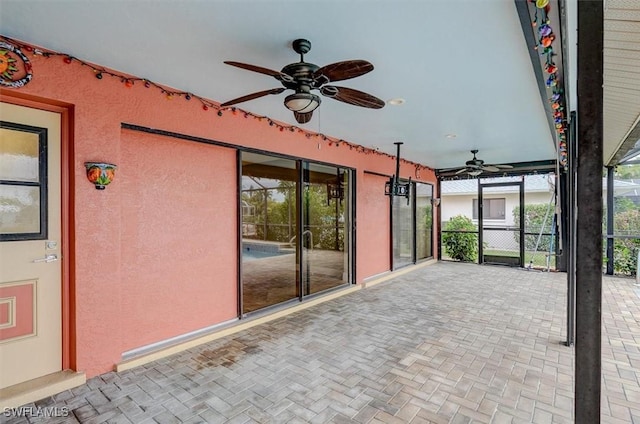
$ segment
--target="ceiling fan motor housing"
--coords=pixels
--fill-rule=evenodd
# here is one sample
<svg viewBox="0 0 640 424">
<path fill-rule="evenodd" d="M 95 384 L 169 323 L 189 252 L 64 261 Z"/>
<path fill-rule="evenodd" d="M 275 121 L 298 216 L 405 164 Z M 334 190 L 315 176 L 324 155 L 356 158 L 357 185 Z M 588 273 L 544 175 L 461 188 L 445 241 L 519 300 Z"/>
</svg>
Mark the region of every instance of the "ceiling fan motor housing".
<svg viewBox="0 0 640 424">
<path fill-rule="evenodd" d="M 292 77 L 294 81 L 289 81 L 281 80 L 282 83 L 286 88 L 296 90 L 300 89 L 307 92 L 313 87 L 314 84 L 313 73 L 320 68 L 316 65 L 311 63 L 301 62 L 286 65 L 281 72 Z M 306 90 L 301 89 L 306 85 Z"/>
</svg>

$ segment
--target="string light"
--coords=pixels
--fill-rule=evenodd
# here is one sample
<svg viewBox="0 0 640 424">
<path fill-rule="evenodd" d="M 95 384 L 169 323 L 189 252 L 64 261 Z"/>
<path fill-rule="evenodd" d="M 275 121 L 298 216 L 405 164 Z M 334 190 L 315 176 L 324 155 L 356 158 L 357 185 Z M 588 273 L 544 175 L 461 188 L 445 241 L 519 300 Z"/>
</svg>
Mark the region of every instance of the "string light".
<svg viewBox="0 0 640 424">
<path fill-rule="evenodd" d="M 19 48 L 32 54 L 46 58 L 61 57 L 65 64 L 77 63 L 90 69 L 95 75 L 96 79 L 101 80 L 106 76 L 116 78 L 127 88 L 132 88 L 138 80 L 146 89 L 155 88 L 168 100 L 172 100 L 176 97 L 181 97 L 188 101 L 194 98 L 201 102 L 203 111 L 216 110 L 218 117 L 223 117 L 224 113 L 228 108 L 222 108 L 212 101 L 193 93 L 169 89 L 148 79 L 135 77 L 130 75 L 122 74 L 77 58 L 65 53 L 61 53 L 49 50 L 43 50 L 7 37 L 0 35 L 0 39 L 18 46 Z M 343 145 L 356 152 L 368 155 L 373 154 L 380 156 L 384 156 L 395 160 L 395 156 L 340 139 L 336 139 L 321 133 L 316 133 L 291 125 L 280 124 L 265 116 L 258 115 L 235 107 L 230 108 L 233 115 L 237 116 L 240 112 L 245 119 L 254 119 L 260 122 L 266 120 L 269 126 L 275 127 L 282 132 L 286 130 L 293 133 L 304 134 L 307 139 L 318 137 L 323 141 L 328 142 L 328 146 L 334 146 L 339 147 Z M 435 173 L 435 169 L 404 159 L 400 159 L 404 163 L 416 167 L 416 170 L 428 170 Z"/>
<path fill-rule="evenodd" d="M 550 23 L 549 14 L 551 7 L 548 0 L 530 0 L 535 6 L 535 11 L 532 26 L 537 29 L 538 37 L 538 44 L 534 47 L 545 59 L 544 69 L 549 75 L 545 81 L 545 85 L 551 90 L 552 94 L 549 100 L 552 111 L 558 144 L 559 160 L 560 165 L 566 168 L 567 164 L 566 145 L 566 131 L 567 121 L 564 113 L 565 107 L 565 103 L 564 94 L 558 76 L 558 68 L 553 59 L 556 54 L 554 53 L 553 44 L 556 38 Z"/>
</svg>

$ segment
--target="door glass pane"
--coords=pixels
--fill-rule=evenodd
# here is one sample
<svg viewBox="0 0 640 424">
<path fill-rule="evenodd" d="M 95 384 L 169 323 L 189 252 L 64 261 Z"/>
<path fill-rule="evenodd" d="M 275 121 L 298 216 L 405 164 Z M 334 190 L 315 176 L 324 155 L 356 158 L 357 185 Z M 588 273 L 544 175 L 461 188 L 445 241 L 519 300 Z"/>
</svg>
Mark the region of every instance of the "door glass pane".
<svg viewBox="0 0 640 424">
<path fill-rule="evenodd" d="M 432 235 L 433 222 L 432 203 L 432 197 L 433 189 L 430 184 L 416 183 L 416 259 L 423 259 L 433 256 L 432 249 L 433 236 Z"/>
<path fill-rule="evenodd" d="M 517 266 L 521 266 L 519 219 L 517 224 L 513 218 L 513 210 L 519 210 L 520 192 L 520 186 L 517 182 L 512 185 L 507 185 L 494 187 L 481 185 L 483 201 L 482 214 L 482 245 L 480 250 L 482 254 L 482 262 L 487 263 Z M 507 203 L 512 210 L 507 215 L 506 210 Z"/>
<path fill-rule="evenodd" d="M 405 197 L 393 196 L 392 213 L 393 226 L 392 230 L 393 236 L 393 265 L 394 269 L 410 264 L 414 263 L 413 254 L 414 247 L 413 226 L 413 214 L 412 201 L 414 189 L 412 187 L 412 193 L 409 203 Z"/>
<path fill-rule="evenodd" d="M 251 153 L 242 153 L 242 164 L 241 211 L 242 215 L 242 292 L 243 314 L 299 297 L 297 279 L 296 240 L 297 225 L 296 198 L 298 175 L 296 161 Z"/>
<path fill-rule="evenodd" d="M 349 173 L 344 169 L 324 165 L 304 163 L 303 178 L 304 183 L 302 203 L 303 213 L 303 237 L 302 268 L 303 294 L 308 295 L 349 283 L 348 268 L 348 235 L 346 230 L 349 226 L 349 202 L 348 183 Z"/>
<path fill-rule="evenodd" d="M 31 132 L 19 131 L 6 128 L 0 128 L 0 180 L 35 182 L 39 182 L 39 134 Z"/>
<path fill-rule="evenodd" d="M 0 234 L 36 234 L 40 233 L 40 188 L 36 186 L 28 186 L 8 185 L 2 184 L 0 187 Z"/>
</svg>

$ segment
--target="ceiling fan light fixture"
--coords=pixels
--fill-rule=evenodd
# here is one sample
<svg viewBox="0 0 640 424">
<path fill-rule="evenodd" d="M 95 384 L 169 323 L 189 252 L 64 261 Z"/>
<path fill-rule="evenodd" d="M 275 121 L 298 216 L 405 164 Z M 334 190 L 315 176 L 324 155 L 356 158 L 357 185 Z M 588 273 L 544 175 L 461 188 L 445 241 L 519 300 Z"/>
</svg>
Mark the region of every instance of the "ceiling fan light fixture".
<svg viewBox="0 0 640 424">
<path fill-rule="evenodd" d="M 321 100 L 319 96 L 309 93 L 303 93 L 295 93 L 290 95 L 285 98 L 284 103 L 285 107 L 292 111 L 300 113 L 306 113 L 314 111 L 320 104 Z"/>
<path fill-rule="evenodd" d="M 479 169 L 477 170 L 469 171 L 467 175 L 474 176 L 474 177 L 480 175 L 483 171 Z"/>
</svg>

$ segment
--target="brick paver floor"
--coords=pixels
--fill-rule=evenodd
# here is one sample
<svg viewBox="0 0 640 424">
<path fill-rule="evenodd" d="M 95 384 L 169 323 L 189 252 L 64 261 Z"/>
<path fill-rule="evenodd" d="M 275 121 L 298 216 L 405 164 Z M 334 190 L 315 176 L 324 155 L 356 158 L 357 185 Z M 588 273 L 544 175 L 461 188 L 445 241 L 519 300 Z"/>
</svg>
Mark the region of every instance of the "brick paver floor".
<svg viewBox="0 0 640 424">
<path fill-rule="evenodd" d="M 564 346 L 565 328 L 566 275 L 469 264 L 438 263 L 380 284 L 126 372 L 106 374 L 89 380 L 86 385 L 30 405 L 38 407 L 67 407 L 71 413 L 68 418 L 39 420 L 45 422 L 121 423 L 248 423 L 531 423 L 567 423 L 573 421 L 573 349 Z M 605 278 L 603 284 L 603 423 L 640 423 L 640 290 L 631 279 Z"/>
</svg>

